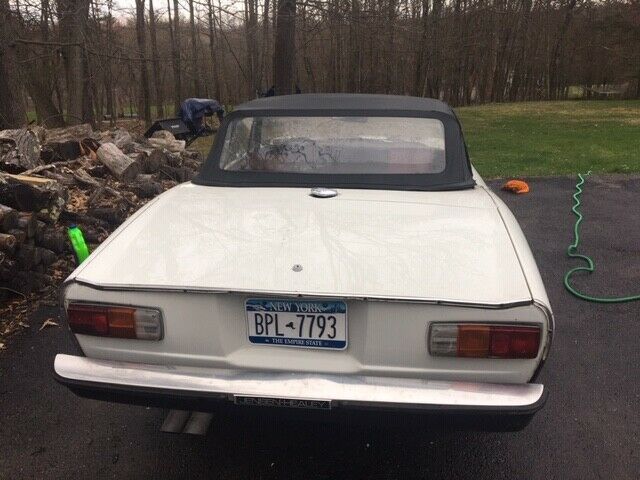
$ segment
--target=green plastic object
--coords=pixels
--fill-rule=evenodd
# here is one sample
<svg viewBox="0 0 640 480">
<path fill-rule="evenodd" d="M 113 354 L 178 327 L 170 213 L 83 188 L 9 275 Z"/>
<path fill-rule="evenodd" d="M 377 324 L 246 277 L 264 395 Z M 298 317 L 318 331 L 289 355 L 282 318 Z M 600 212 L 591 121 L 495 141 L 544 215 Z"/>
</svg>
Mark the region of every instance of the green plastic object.
<svg viewBox="0 0 640 480">
<path fill-rule="evenodd" d="M 83 235 L 81 230 L 75 225 L 73 225 L 68 228 L 68 236 L 75 252 L 78 264 L 82 263 L 89 255 L 89 249 L 86 243 Z"/>
<path fill-rule="evenodd" d="M 587 255 L 578 253 L 578 249 L 580 242 L 579 228 L 583 218 L 583 216 L 580 210 L 581 202 L 580 198 L 583 192 L 583 186 L 585 182 L 585 176 L 590 176 L 591 170 L 585 174 L 578 174 L 579 181 L 576 185 L 576 191 L 573 195 L 574 203 L 572 211 L 576 217 L 576 221 L 574 225 L 574 240 L 567 250 L 567 254 L 569 257 L 582 260 L 586 264 L 571 269 L 564 275 L 564 286 L 570 293 L 579 298 L 590 302 L 612 304 L 636 301 L 640 301 L 640 294 L 627 296 L 605 297 L 597 297 L 580 292 L 573 287 L 571 283 L 571 279 L 572 275 L 578 272 L 585 272 L 589 274 L 593 273 L 595 269 L 595 264 L 591 258 Z"/>
</svg>

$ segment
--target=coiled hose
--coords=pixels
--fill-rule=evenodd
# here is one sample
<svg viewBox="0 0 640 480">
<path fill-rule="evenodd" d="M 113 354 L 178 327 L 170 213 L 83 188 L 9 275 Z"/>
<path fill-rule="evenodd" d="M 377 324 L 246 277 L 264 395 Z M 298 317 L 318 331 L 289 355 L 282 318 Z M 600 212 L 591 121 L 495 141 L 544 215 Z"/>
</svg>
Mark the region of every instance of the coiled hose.
<svg viewBox="0 0 640 480">
<path fill-rule="evenodd" d="M 574 203 L 572 211 L 577 218 L 574 227 L 574 242 L 568 246 L 567 253 L 569 257 L 581 259 L 582 261 L 586 262 L 586 266 L 579 266 L 569 270 L 564 277 L 564 286 L 570 293 L 579 298 L 590 302 L 605 303 L 609 304 L 636 301 L 640 300 L 640 294 L 638 295 L 615 297 L 596 297 L 584 294 L 576 290 L 570 283 L 572 275 L 577 272 L 584 271 L 590 274 L 594 272 L 595 268 L 595 264 L 589 256 L 577 253 L 578 248 L 580 241 L 579 228 L 584 216 L 580 212 L 581 201 L 580 197 L 583 191 L 582 187 L 585 182 L 585 176 L 591 175 L 591 170 L 584 174 L 578 174 L 579 181 L 576 185 L 576 191 L 573 195 Z"/>
</svg>

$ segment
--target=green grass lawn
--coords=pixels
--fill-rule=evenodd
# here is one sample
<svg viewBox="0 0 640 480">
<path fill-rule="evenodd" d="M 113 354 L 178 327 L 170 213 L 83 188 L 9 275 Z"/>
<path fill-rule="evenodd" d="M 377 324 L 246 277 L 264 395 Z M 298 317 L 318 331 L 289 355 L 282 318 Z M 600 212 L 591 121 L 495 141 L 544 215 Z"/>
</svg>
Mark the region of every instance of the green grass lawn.
<svg viewBox="0 0 640 480">
<path fill-rule="evenodd" d="M 511 177 L 539 175 L 573 174 L 590 170 L 595 172 L 614 173 L 640 172 L 640 100 L 625 101 L 575 101 L 496 104 L 460 108 L 456 109 L 462 123 L 472 162 L 484 177 Z"/>
</svg>

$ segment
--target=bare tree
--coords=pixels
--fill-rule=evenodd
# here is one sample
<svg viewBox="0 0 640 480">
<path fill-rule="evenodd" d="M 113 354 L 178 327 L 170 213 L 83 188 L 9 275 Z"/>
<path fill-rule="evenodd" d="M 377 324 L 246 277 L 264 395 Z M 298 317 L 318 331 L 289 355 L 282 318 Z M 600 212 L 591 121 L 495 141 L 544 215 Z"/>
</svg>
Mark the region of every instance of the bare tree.
<svg viewBox="0 0 640 480">
<path fill-rule="evenodd" d="M 143 117 L 146 122 L 151 121 L 150 102 L 150 91 L 148 71 L 146 55 L 146 40 L 145 17 L 145 0 L 136 0 L 136 35 L 138 50 L 138 54 L 140 73 L 140 86 L 139 84 L 140 93 L 138 96 L 138 115 Z"/>
<path fill-rule="evenodd" d="M 278 5 L 275 31 L 274 66 L 274 82 L 276 93 L 280 95 L 289 94 L 294 91 L 295 77 L 294 79 L 295 63 L 295 30 L 296 0 L 278 0 Z"/>
<path fill-rule="evenodd" d="M 191 50 L 191 70 L 193 78 L 193 92 L 196 97 L 201 97 L 201 91 L 199 71 L 198 52 L 197 41 L 198 33 L 196 28 L 195 15 L 194 2 L 193 0 L 189 0 L 190 28 Z"/>
<path fill-rule="evenodd" d="M 219 67 L 218 62 L 216 29 L 215 22 L 215 12 L 212 4 L 212 0 L 207 0 L 207 15 L 208 21 L 209 43 L 209 47 L 211 70 L 214 87 L 214 94 L 217 99 L 221 101 L 221 91 Z"/>
<path fill-rule="evenodd" d="M 25 107 L 22 101 L 21 87 L 18 75 L 18 69 L 15 40 L 15 19 L 11 11 L 7 0 L 0 0 L 0 129 L 9 128 L 16 128 L 22 126 L 26 120 L 26 116 Z"/>
<path fill-rule="evenodd" d="M 174 108 L 176 115 L 179 111 L 181 102 L 182 102 L 182 79 L 180 43 L 179 14 L 179 4 L 178 0 L 173 0 L 174 10 L 173 22 L 171 16 L 171 0 L 167 0 L 167 6 L 169 22 L 169 26 L 172 56 L 173 77 L 174 87 Z"/>
<path fill-rule="evenodd" d="M 151 44 L 152 65 L 153 73 L 154 97 L 156 108 L 156 114 L 159 118 L 164 116 L 164 96 L 158 50 L 157 39 L 157 30 L 156 26 L 157 20 L 153 4 L 153 0 L 149 0 L 149 29 Z"/>
<path fill-rule="evenodd" d="M 86 48 L 85 41 L 86 26 L 89 10 L 89 0 L 58 0 L 59 35 L 65 71 L 66 99 L 66 113 L 67 123 L 74 124 L 85 121 L 87 103 L 84 98 L 87 91 L 85 79 L 86 69 L 86 54 L 82 51 Z"/>
</svg>

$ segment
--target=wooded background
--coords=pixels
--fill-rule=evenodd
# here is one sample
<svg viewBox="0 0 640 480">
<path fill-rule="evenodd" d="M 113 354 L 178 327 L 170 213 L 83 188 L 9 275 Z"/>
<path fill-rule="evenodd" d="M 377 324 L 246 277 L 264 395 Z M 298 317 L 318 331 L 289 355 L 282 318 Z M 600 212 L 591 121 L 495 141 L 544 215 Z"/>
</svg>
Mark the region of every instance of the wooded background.
<svg viewBox="0 0 640 480">
<path fill-rule="evenodd" d="M 229 106 L 258 95 L 272 88 L 279 94 L 295 92 L 359 92 L 405 94 L 440 98 L 454 105 L 494 102 L 567 98 L 572 91 L 585 97 L 615 95 L 640 98 L 640 1 L 629 0 L 241 0 L 135 0 L 135 8 L 118 7 L 110 0 L 0 0 L 0 128 L 23 126 L 29 117 L 48 127 L 85 122 L 95 123 L 134 113 L 146 120 L 173 114 L 181 101 L 188 97 L 211 97 Z"/>
</svg>

